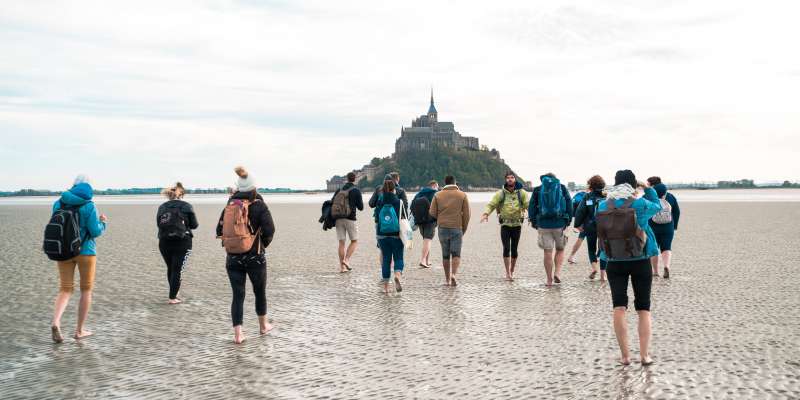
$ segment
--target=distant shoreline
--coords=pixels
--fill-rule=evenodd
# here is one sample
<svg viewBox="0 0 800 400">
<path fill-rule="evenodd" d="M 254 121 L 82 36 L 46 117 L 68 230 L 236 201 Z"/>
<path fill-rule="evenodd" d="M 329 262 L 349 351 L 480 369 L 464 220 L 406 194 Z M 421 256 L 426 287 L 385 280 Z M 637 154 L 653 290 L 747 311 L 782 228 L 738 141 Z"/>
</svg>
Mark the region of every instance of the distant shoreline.
<svg viewBox="0 0 800 400">
<path fill-rule="evenodd" d="M 800 185 L 786 186 L 779 185 L 769 186 L 743 187 L 730 187 L 682 186 L 677 184 L 674 186 L 667 185 L 672 190 L 698 190 L 702 191 L 711 190 L 717 191 L 736 190 L 788 189 L 799 189 Z M 160 195 L 161 189 L 157 189 L 120 189 L 98 190 L 93 193 L 99 196 L 145 196 Z M 0 198 L 17 197 L 47 197 L 60 196 L 63 191 L 32 190 L 27 189 L 13 192 L 0 192 Z M 308 190 L 274 189 L 265 190 L 259 189 L 257 193 L 264 194 L 298 194 L 315 195 L 319 194 L 332 193 L 325 190 Z M 226 190 L 218 189 L 190 189 L 185 193 L 189 195 L 225 195 L 230 193 Z M 493 192 L 500 189 L 498 188 L 470 188 L 462 190 L 468 193 Z M 413 192 L 417 191 L 421 188 L 405 188 L 405 190 Z M 579 191 L 584 190 L 584 188 L 576 188 L 572 191 Z M 525 189 L 530 191 L 530 187 Z"/>
</svg>

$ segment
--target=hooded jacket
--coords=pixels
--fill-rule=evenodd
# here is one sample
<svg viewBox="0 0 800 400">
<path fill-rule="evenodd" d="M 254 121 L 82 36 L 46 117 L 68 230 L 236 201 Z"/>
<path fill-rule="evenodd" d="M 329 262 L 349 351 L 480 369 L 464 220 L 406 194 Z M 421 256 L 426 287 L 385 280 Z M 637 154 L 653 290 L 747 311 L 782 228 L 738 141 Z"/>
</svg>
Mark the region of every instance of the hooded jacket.
<svg viewBox="0 0 800 400">
<path fill-rule="evenodd" d="M 524 218 L 524 212 L 529 208 L 529 197 L 527 192 L 523 190 L 523 186 L 520 182 L 516 182 L 514 189 L 510 191 L 505 186 L 497 192 L 489 202 L 484 212 L 485 214 L 489 215 L 496 210 L 499 216 L 501 225 L 512 227 L 517 227 L 522 225 Z"/>
<path fill-rule="evenodd" d="M 376 230 L 376 234 L 379 239 L 383 237 L 399 237 L 399 232 L 394 233 L 380 234 L 379 229 L 378 217 L 381 208 L 385 205 L 390 205 L 394 207 L 397 216 L 401 219 L 401 213 L 400 209 L 401 205 L 401 201 L 398 196 L 394 193 L 388 192 L 390 193 L 382 193 L 382 196 L 379 197 L 376 202 L 376 210 L 379 210 L 376 214 L 375 220 Z"/>
<path fill-rule="evenodd" d="M 106 223 L 100 221 L 95 205 L 92 201 L 93 195 L 93 188 L 87 183 L 79 183 L 67 191 L 62 193 L 60 199 L 53 204 L 52 211 L 54 213 L 63 206 L 78 206 L 80 234 L 82 239 L 82 243 L 80 255 L 96 256 L 96 246 L 95 239 L 103 234 L 106 228 Z"/>
<path fill-rule="evenodd" d="M 255 196 L 256 201 L 251 203 L 248 209 L 248 218 L 253 232 L 257 232 L 260 228 L 260 241 L 256 240 L 248 253 L 243 253 L 251 255 L 258 253 L 259 246 L 263 246 L 262 248 L 266 249 L 273 239 L 275 228 L 273 220 L 269 209 L 260 194 L 256 193 Z M 237 192 L 232 195 L 229 201 L 233 199 L 244 200 L 251 200 L 253 195 L 253 191 L 249 192 Z M 216 229 L 216 236 L 221 238 L 223 225 L 224 209 L 222 210 Z"/>
<path fill-rule="evenodd" d="M 637 223 L 642 230 L 646 233 L 647 240 L 645 245 L 644 254 L 640 257 L 635 258 L 625 261 L 633 261 L 642 259 L 646 259 L 659 254 L 659 249 L 652 230 L 649 224 L 649 220 L 662 209 L 655 190 L 651 188 L 645 188 L 644 192 L 644 196 L 633 201 L 631 207 L 636 211 Z M 614 187 L 609 193 L 608 199 L 601 202 L 597 209 L 597 213 L 607 210 L 609 201 L 615 201 L 615 206 L 618 207 L 622 206 L 627 198 L 614 196 L 614 190 L 619 186 L 624 186 L 630 189 L 630 185 L 624 184 Z M 604 261 L 608 261 L 607 255 L 601 249 L 600 254 L 600 259 Z"/>
</svg>

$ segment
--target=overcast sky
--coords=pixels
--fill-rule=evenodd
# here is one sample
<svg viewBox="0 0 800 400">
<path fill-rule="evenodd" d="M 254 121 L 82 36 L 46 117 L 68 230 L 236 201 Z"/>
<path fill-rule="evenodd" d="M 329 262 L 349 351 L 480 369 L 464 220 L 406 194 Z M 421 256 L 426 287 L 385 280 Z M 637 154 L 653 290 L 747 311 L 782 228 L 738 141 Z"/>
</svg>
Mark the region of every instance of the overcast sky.
<svg viewBox="0 0 800 400">
<path fill-rule="evenodd" d="M 49 2 L 28 0 L 2 3 L 0 10 L 0 189 L 66 188 L 77 173 L 90 174 L 97 188 L 163 186 L 178 179 L 189 187 L 226 187 L 234 181 L 233 167 L 241 163 L 250 169 L 260 187 L 323 188 L 326 177 L 362 166 L 375 156 L 391 155 L 401 127 L 427 110 L 429 91 L 433 85 L 440 120 L 453 121 L 458 131 L 500 151 L 510 166 L 527 179 L 551 170 L 565 181 L 583 181 L 596 172 L 612 180 L 615 169 L 632 168 L 641 178 L 658 173 L 667 181 L 715 181 L 719 179 L 800 180 L 800 53 L 798 49 L 800 2 L 678 1 L 655 0 L 474 2 L 396 1 L 265 1 Z"/>
</svg>

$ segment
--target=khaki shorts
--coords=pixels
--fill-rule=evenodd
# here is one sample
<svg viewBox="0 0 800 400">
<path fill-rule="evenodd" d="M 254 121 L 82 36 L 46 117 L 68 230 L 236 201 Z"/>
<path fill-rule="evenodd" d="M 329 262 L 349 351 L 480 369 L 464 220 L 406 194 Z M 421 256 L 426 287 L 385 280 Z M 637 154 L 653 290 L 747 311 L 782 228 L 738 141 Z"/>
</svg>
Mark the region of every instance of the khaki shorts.
<svg viewBox="0 0 800 400">
<path fill-rule="evenodd" d="M 59 272 L 59 285 L 60 291 L 69 293 L 73 292 L 75 284 L 74 279 L 75 268 L 78 267 L 80 278 L 80 287 L 82 291 L 92 290 L 94 281 L 96 266 L 96 256 L 90 255 L 80 255 L 65 261 L 58 261 L 57 264 Z"/>
<path fill-rule="evenodd" d="M 566 246 L 568 239 L 565 233 L 565 228 L 546 229 L 540 228 L 538 230 L 538 245 L 541 249 L 548 250 L 563 250 Z"/>
<path fill-rule="evenodd" d="M 348 235 L 351 241 L 358 241 L 358 227 L 356 221 L 344 218 L 336 219 L 336 225 L 335 223 L 337 238 L 340 241 L 346 241 Z"/>
</svg>

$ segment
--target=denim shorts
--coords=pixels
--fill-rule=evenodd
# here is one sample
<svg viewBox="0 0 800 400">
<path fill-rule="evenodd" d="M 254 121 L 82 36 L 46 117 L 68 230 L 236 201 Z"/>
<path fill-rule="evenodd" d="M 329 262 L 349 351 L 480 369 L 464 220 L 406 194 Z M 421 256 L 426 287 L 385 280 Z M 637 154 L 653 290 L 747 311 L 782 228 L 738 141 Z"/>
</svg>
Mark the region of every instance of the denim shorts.
<svg viewBox="0 0 800 400">
<path fill-rule="evenodd" d="M 438 230 L 439 240 L 442 248 L 443 258 L 446 260 L 452 257 L 460 257 L 462 244 L 463 232 L 461 229 L 453 228 L 447 228 L 439 227 Z"/>
</svg>

